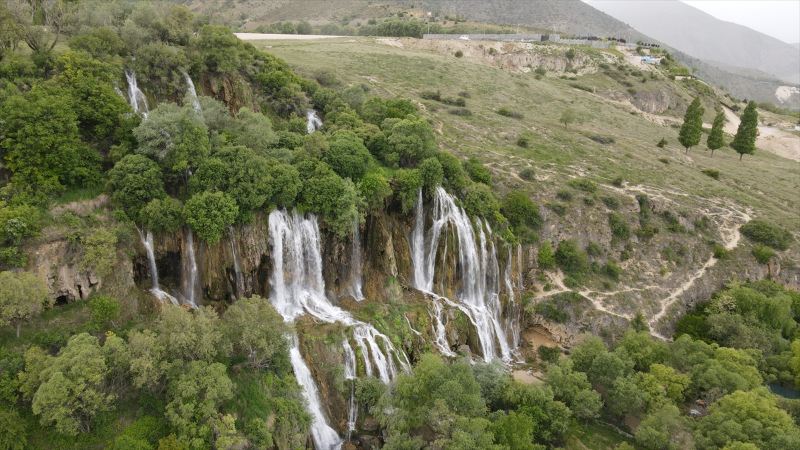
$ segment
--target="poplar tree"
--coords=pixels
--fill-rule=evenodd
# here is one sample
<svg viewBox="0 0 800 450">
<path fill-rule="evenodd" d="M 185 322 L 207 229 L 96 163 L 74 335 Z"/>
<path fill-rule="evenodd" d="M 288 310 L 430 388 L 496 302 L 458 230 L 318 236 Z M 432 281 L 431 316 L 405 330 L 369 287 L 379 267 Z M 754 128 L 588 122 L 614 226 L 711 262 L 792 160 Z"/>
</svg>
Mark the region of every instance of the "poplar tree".
<svg viewBox="0 0 800 450">
<path fill-rule="evenodd" d="M 711 151 L 712 158 L 714 150 L 718 149 L 724 146 L 725 144 L 723 136 L 723 129 L 725 118 L 724 110 L 715 117 L 710 134 L 707 139 L 707 146 Z"/>
<path fill-rule="evenodd" d="M 704 113 L 704 109 L 700 102 L 700 98 L 696 97 L 688 107 L 684 117 L 684 122 L 680 130 L 678 140 L 686 149 L 686 153 L 688 154 L 689 148 L 697 145 L 701 142 L 702 126 L 702 118 Z"/>
<path fill-rule="evenodd" d="M 755 143 L 758 131 L 757 127 L 758 121 L 757 104 L 752 100 L 744 110 L 737 132 L 731 145 L 740 155 L 740 162 L 744 154 L 754 154 L 755 150 Z"/>
</svg>

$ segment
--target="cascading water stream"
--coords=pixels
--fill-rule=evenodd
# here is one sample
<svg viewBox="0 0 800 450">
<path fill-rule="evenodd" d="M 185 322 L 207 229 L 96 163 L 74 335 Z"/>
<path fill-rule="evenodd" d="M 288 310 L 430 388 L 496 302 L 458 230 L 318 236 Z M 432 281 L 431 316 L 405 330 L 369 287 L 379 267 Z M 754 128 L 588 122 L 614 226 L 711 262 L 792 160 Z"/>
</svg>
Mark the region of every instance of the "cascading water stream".
<svg viewBox="0 0 800 450">
<path fill-rule="evenodd" d="M 410 248 L 414 271 L 414 287 L 437 298 L 433 303 L 437 316 L 432 323 L 437 345 L 445 354 L 451 354 L 444 333 L 444 323 L 440 301 L 456 307 L 468 316 L 477 331 L 484 360 L 489 361 L 496 356 L 496 341 L 499 345 L 502 360 L 510 360 L 511 354 L 506 335 L 500 322 L 501 312 L 497 286 L 499 271 L 494 243 L 491 239 L 491 229 L 486 221 L 476 220 L 475 227 L 463 208 L 456 206 L 454 199 L 440 187 L 435 192 L 431 213 L 432 223 L 426 235 L 421 190 L 418 196 L 416 207 L 416 222 L 410 238 Z M 435 271 L 440 239 L 448 233 L 451 228 L 458 247 L 457 265 L 460 269 L 460 283 L 455 302 L 439 295 L 434 292 Z M 479 231 L 476 237 L 475 228 Z"/>
<path fill-rule="evenodd" d="M 183 71 L 187 84 L 188 91 L 191 102 L 195 110 L 195 112 L 200 113 L 203 111 L 200 105 L 194 83 L 188 73 L 184 72 Z"/>
<path fill-rule="evenodd" d="M 352 244 L 353 248 L 351 258 L 351 280 L 348 292 L 356 301 L 361 301 L 365 298 L 362 291 L 363 280 L 362 275 L 363 251 L 361 246 L 359 221 L 356 221 L 352 237 Z"/>
<path fill-rule="evenodd" d="M 380 379 L 386 384 L 397 375 L 395 359 L 405 371 L 409 371 L 409 363 L 404 353 L 397 351 L 388 337 L 380 333 L 371 325 L 355 320 L 350 313 L 332 305 L 324 294 L 324 280 L 322 274 L 322 259 L 320 251 L 320 235 L 317 220 L 314 215 L 302 216 L 296 212 L 289 213 L 284 210 L 273 210 L 269 216 L 269 235 L 273 265 L 273 272 L 270 282 L 272 290 L 270 298 L 274 307 L 289 323 L 304 314 L 309 314 L 319 320 L 329 323 L 339 322 L 353 330 L 353 337 L 362 350 L 367 374 L 372 373 L 374 365 Z M 306 395 L 315 418 L 312 430 L 317 449 L 338 448 L 342 441 L 327 424 L 316 396 L 316 386 L 295 343 L 296 359 L 293 354 L 292 362 L 295 372 L 309 372 L 306 389 Z M 345 361 L 355 377 L 355 352 L 348 353 L 345 347 Z M 382 348 L 376 341 L 382 339 Z"/>
<path fill-rule="evenodd" d="M 182 296 L 186 302 L 196 309 L 198 308 L 196 301 L 197 301 L 196 293 L 199 280 L 198 277 L 198 270 L 196 262 L 195 255 L 192 230 L 187 228 L 184 233 L 185 243 L 184 241 L 182 263 Z"/>
<path fill-rule="evenodd" d="M 518 288 L 520 292 L 524 290 L 523 269 L 522 248 L 521 244 L 517 244 L 517 256 L 518 284 Z"/>
<path fill-rule="evenodd" d="M 229 226 L 230 243 L 231 247 L 235 273 L 236 294 L 239 299 L 243 298 L 244 294 L 244 279 L 240 264 L 236 246 L 236 239 L 234 230 L 232 226 Z"/>
<path fill-rule="evenodd" d="M 154 254 L 154 248 L 152 232 L 148 230 L 145 236 L 137 227 L 142 243 L 146 250 L 148 259 L 148 266 L 152 283 L 152 287 L 150 290 L 159 300 L 163 304 L 168 300 L 175 305 L 180 305 L 177 299 L 160 289 L 159 284 L 158 271 Z"/>
<path fill-rule="evenodd" d="M 509 302 L 507 318 L 506 319 L 506 327 L 507 331 L 510 335 L 512 347 L 515 349 L 519 347 L 520 330 L 519 329 L 519 305 L 515 302 L 514 289 L 512 281 L 512 273 L 513 269 L 512 265 L 513 257 L 513 253 L 510 246 L 508 249 L 508 258 L 505 273 L 505 282 L 508 293 Z"/>
<path fill-rule="evenodd" d="M 322 130 L 323 124 L 322 120 L 318 116 L 316 110 L 312 109 L 307 109 L 307 130 L 308 134 L 314 133 L 315 131 Z"/>
<path fill-rule="evenodd" d="M 344 376 L 346 380 L 350 380 L 351 383 L 349 408 L 348 413 L 348 430 L 347 441 L 351 439 L 352 433 L 355 429 L 358 413 L 358 409 L 354 399 L 356 372 L 356 356 L 346 337 L 343 341 L 344 359 Z"/>
<path fill-rule="evenodd" d="M 138 87 L 136 76 L 133 69 L 125 69 L 125 74 L 128 84 L 128 94 L 129 102 L 134 111 L 141 114 L 146 119 L 149 109 L 146 97 L 142 91 Z"/>
</svg>

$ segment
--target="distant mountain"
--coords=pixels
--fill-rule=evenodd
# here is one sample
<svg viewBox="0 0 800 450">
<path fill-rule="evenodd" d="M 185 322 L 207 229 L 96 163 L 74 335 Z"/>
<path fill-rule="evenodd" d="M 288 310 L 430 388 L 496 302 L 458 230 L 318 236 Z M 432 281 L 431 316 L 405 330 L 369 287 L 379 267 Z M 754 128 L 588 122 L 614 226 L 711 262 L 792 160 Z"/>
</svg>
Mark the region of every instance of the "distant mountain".
<svg viewBox="0 0 800 450">
<path fill-rule="evenodd" d="M 717 61 L 724 64 L 755 69 L 771 74 L 789 83 L 800 83 L 800 54 L 796 47 L 744 26 L 720 20 L 698 9 L 677 0 L 666 0 L 636 1 L 588 0 L 589 5 L 618 19 L 647 35 L 666 43 L 687 54 L 710 62 Z"/>
<path fill-rule="evenodd" d="M 793 43 L 795 44 L 792 44 L 790 45 L 796 48 L 800 49 L 800 43 Z"/>
</svg>

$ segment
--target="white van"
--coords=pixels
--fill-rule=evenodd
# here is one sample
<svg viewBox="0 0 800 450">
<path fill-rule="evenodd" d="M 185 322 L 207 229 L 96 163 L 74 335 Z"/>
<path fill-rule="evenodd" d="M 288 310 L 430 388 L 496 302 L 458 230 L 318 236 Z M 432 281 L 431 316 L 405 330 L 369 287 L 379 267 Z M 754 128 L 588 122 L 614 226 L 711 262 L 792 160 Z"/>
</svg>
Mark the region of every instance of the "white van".
<svg viewBox="0 0 800 450">
<path fill-rule="evenodd" d="M 470 40 L 469 36 L 467 35 L 463 35 L 458 39 L 463 40 Z"/>
</svg>

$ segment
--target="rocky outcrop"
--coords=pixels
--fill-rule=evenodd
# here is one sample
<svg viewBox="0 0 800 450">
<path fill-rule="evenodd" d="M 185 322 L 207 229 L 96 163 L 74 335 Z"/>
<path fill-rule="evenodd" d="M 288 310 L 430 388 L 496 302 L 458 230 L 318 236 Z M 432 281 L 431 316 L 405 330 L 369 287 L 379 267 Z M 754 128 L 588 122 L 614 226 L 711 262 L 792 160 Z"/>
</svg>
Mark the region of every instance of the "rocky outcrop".
<svg viewBox="0 0 800 450">
<path fill-rule="evenodd" d="M 229 74 L 222 74 L 212 75 L 206 72 L 200 81 L 200 85 L 203 95 L 210 96 L 223 103 L 232 114 L 236 114 L 242 107 L 246 107 L 253 111 L 259 111 L 260 108 L 252 90 L 250 83 L 243 80 L 241 76 L 235 73 Z"/>
</svg>

